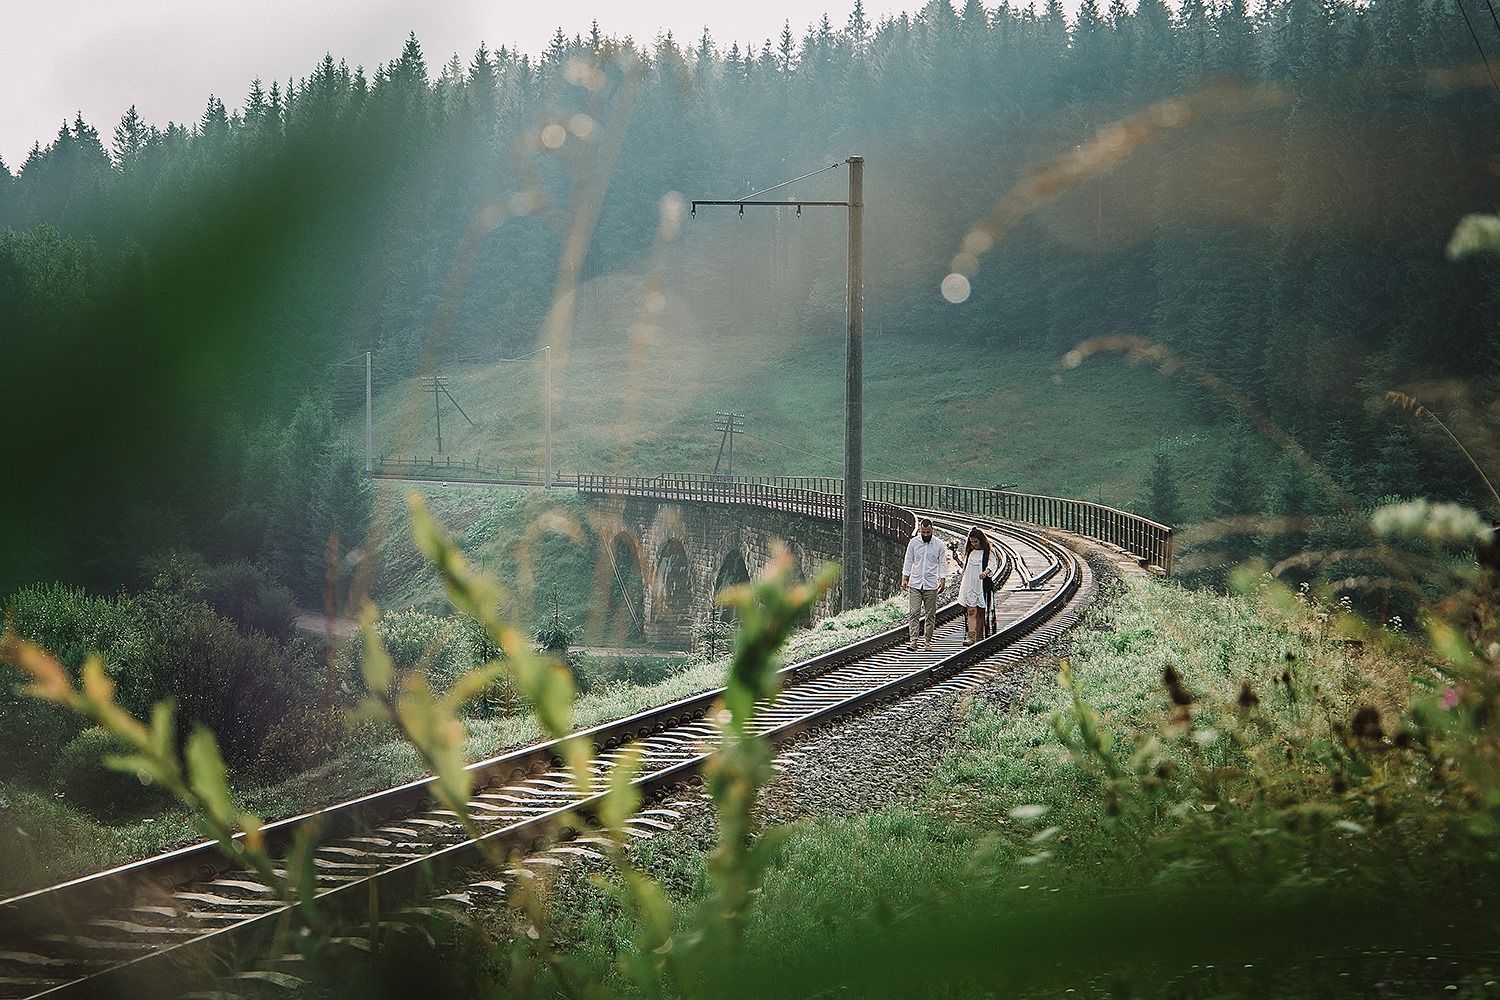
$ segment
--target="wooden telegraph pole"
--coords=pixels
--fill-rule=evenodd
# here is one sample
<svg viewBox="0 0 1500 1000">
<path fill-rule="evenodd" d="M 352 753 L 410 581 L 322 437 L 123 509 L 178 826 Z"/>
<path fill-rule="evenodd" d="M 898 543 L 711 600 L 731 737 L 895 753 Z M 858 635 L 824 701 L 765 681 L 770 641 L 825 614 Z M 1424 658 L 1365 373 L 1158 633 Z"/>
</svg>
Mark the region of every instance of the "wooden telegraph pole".
<svg viewBox="0 0 1500 1000">
<path fill-rule="evenodd" d="M 472 428 L 476 426 L 449 391 L 447 383 L 449 379 L 445 376 L 434 375 L 424 377 L 424 389 L 428 382 L 434 393 L 434 399 L 437 433 L 436 440 L 438 453 L 442 454 L 443 450 L 441 432 L 441 412 L 440 401 L 442 396 L 446 396 Z"/>
<path fill-rule="evenodd" d="M 845 207 L 848 220 L 848 271 L 847 290 L 845 444 L 841 608 L 846 611 L 863 605 L 862 383 L 862 271 L 863 157 L 855 155 L 845 161 L 849 168 L 849 193 L 847 201 L 756 201 L 757 196 L 814 175 L 808 174 L 736 200 L 695 200 L 690 204 L 694 217 L 698 206 L 739 206 L 742 214 L 744 206 L 795 207 L 800 211 L 804 207 Z"/>
<path fill-rule="evenodd" d="M 720 465 L 725 456 L 725 448 L 726 442 L 728 447 L 728 465 L 727 474 L 731 479 L 733 475 L 733 442 L 735 434 L 744 432 L 745 415 L 717 411 L 715 429 L 721 432 L 720 450 L 711 476 L 717 477 Z"/>
</svg>

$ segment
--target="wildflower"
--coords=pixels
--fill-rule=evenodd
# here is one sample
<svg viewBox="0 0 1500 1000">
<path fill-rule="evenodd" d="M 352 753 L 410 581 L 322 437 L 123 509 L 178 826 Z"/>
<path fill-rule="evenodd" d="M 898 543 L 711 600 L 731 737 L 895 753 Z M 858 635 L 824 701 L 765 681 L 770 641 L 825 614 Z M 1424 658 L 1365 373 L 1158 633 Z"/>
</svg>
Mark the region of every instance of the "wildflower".
<svg viewBox="0 0 1500 1000">
<path fill-rule="evenodd" d="M 1446 711 L 1452 711 L 1459 703 L 1463 694 L 1463 688 L 1460 686 L 1453 686 L 1444 690 L 1440 700 L 1441 707 Z"/>
</svg>

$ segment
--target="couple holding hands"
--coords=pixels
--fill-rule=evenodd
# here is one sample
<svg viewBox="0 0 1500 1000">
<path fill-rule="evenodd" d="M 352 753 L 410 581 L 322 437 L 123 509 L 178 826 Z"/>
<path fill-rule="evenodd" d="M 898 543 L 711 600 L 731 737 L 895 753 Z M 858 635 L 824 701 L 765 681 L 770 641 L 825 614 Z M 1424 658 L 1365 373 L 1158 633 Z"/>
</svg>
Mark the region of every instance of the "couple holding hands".
<svg viewBox="0 0 1500 1000">
<path fill-rule="evenodd" d="M 926 615 L 925 649 L 931 650 L 936 623 L 937 596 L 945 588 L 949 572 L 948 549 L 934 537 L 932 521 L 928 518 L 921 518 L 917 532 L 908 543 L 902 570 L 902 585 L 909 595 L 909 620 L 911 648 L 915 651 L 922 633 L 921 620 Z M 982 637 L 987 593 L 997 561 L 991 559 L 991 543 L 979 526 L 973 526 L 960 554 L 955 543 L 954 553 L 963 568 L 957 598 L 966 611 L 966 632 L 964 645 L 970 645 Z"/>
</svg>

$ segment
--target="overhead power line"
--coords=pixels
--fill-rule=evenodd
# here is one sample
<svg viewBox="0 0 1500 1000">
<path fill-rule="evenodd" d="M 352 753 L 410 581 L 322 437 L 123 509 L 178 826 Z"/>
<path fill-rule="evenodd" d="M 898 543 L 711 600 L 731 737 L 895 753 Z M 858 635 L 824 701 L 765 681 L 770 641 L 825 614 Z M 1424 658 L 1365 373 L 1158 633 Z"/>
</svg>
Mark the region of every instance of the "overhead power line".
<svg viewBox="0 0 1500 1000">
<path fill-rule="evenodd" d="M 1488 73 L 1496 92 L 1500 94 L 1500 80 L 1497 80 L 1494 70 L 1490 63 L 1479 39 L 1473 24 L 1468 14 L 1463 0 L 1457 0 L 1457 5 L 1481 58 L 1485 65 Z M 1493 6 L 1489 7 L 1494 19 L 1495 13 Z M 1500 18 L 1496 18 L 1497 28 L 1500 28 Z M 1491 0 L 1486 0 L 1487 6 Z"/>
<path fill-rule="evenodd" d="M 736 433 L 743 433 L 745 415 L 731 413 L 717 412 L 715 428 L 721 432 L 720 450 L 712 474 L 717 475 L 719 470 L 720 462 L 724 459 L 726 440 L 728 445 L 728 465 L 727 474 L 733 476 L 733 439 Z"/>
<path fill-rule="evenodd" d="M 762 434 L 745 431 L 740 431 L 741 435 L 756 440 L 763 441 L 780 449 L 794 452 L 811 457 L 835 467 L 839 465 L 839 460 L 828 456 L 815 453 L 769 438 Z"/>
</svg>

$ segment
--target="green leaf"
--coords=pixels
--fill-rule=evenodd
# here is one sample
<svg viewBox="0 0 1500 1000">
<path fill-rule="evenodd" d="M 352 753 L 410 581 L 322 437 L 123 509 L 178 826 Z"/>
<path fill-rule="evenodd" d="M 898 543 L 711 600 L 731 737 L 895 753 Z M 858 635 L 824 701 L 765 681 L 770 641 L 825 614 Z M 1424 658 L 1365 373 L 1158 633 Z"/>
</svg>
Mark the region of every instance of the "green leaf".
<svg viewBox="0 0 1500 1000">
<path fill-rule="evenodd" d="M 625 875 L 626 883 L 642 923 L 641 952 L 656 952 L 668 944 L 676 923 L 675 911 L 660 886 L 653 881 L 632 870 L 626 870 Z"/>
<path fill-rule="evenodd" d="M 286 869 L 288 882 L 292 886 L 310 924 L 314 923 L 313 916 L 317 885 L 314 852 L 318 843 L 317 830 L 314 823 L 307 821 L 298 827 L 287 857 Z"/>
<path fill-rule="evenodd" d="M 461 749 L 466 734 L 461 723 L 434 698 L 425 678 L 414 676 L 408 679 L 397 701 L 398 719 L 411 741 L 435 772 L 431 786 L 439 801 L 467 820 L 467 804 L 471 788 L 472 775 L 464 766 Z"/>
<path fill-rule="evenodd" d="M 159 773 L 160 769 L 156 760 L 142 755 L 134 754 L 119 755 L 113 754 L 105 754 L 100 761 L 107 769 L 131 775 L 145 774 L 154 783 L 161 784 Z"/>
<path fill-rule="evenodd" d="M 601 825 L 619 840 L 624 840 L 624 822 L 636 812 L 640 805 L 641 797 L 638 789 L 633 783 L 639 772 L 640 752 L 637 748 L 630 748 L 625 754 L 616 760 L 609 773 L 609 787 L 598 807 L 598 815 Z"/>
<path fill-rule="evenodd" d="M 1474 835 L 1483 838 L 1492 838 L 1500 833 L 1500 824 L 1492 814 L 1482 812 L 1474 815 L 1469 822 L 1469 828 Z"/>
<path fill-rule="evenodd" d="M 1476 669 L 1477 661 L 1473 646 L 1462 633 L 1446 622 L 1430 617 L 1426 622 L 1430 641 L 1435 653 L 1451 667 L 1465 675 Z"/>
<path fill-rule="evenodd" d="M 532 707 L 545 732 L 553 739 L 561 739 L 571 732 L 571 711 L 576 692 L 571 672 L 557 661 L 539 656 L 527 649 L 511 657 L 512 671 L 521 694 Z"/>
<path fill-rule="evenodd" d="M 249 813 L 240 813 L 238 819 L 239 825 L 245 835 L 245 843 L 247 850 L 258 853 L 264 853 L 264 843 L 263 822 L 260 817 Z"/>
<path fill-rule="evenodd" d="M 175 741 L 175 702 L 169 698 L 154 704 L 150 734 L 150 746 L 154 755 L 163 760 L 171 759 L 174 753 Z"/>
<path fill-rule="evenodd" d="M 67 671 L 58 660 L 40 646 L 20 638 L 14 634 L 7 619 L 5 631 L 0 636 L 0 662 L 8 662 L 32 676 L 34 682 L 24 690 L 30 695 L 62 705 L 74 704 L 75 693 Z"/>
<path fill-rule="evenodd" d="M 492 687 L 496 681 L 505 675 L 508 668 L 505 661 L 495 660 L 460 676 L 452 685 L 444 697 L 445 706 L 455 712 L 468 702 L 482 695 Z"/>
<path fill-rule="evenodd" d="M 210 818 L 223 828 L 231 829 L 235 826 L 236 812 L 228 786 L 226 770 L 213 732 L 196 725 L 186 744 L 185 755 L 190 787 L 199 798 Z"/>
<path fill-rule="evenodd" d="M 1475 254 L 1500 252 L 1500 217 L 1493 215 L 1470 214 L 1461 219 L 1454 231 L 1446 248 L 1446 254 L 1451 261 L 1458 261 Z"/>
<path fill-rule="evenodd" d="M 364 655 L 361 665 L 363 676 L 368 690 L 377 695 L 385 695 L 389 693 L 394 674 L 394 667 L 388 652 L 380 638 L 377 625 L 378 613 L 373 604 L 366 603 L 361 613 L 361 628 L 364 638 Z"/>
<path fill-rule="evenodd" d="M 150 734 L 144 725 L 113 701 L 115 685 L 105 670 L 102 662 L 97 655 L 91 654 L 84 665 L 82 672 L 83 699 L 86 710 L 103 726 L 139 750 L 149 751 L 151 746 Z"/>
<path fill-rule="evenodd" d="M 451 541 L 441 527 L 429 513 L 422 497 L 414 492 L 406 497 L 412 518 L 414 540 L 418 548 L 434 566 L 443 578 L 447 594 L 455 609 L 485 626 L 498 641 L 500 626 L 497 610 L 503 603 L 504 591 L 494 580 L 472 570 L 465 556 Z"/>
<path fill-rule="evenodd" d="M 745 868 L 751 884 L 758 884 L 765 872 L 774 865 L 782 856 L 786 846 L 794 833 L 790 826 L 776 826 L 763 830 L 745 856 Z"/>
</svg>

